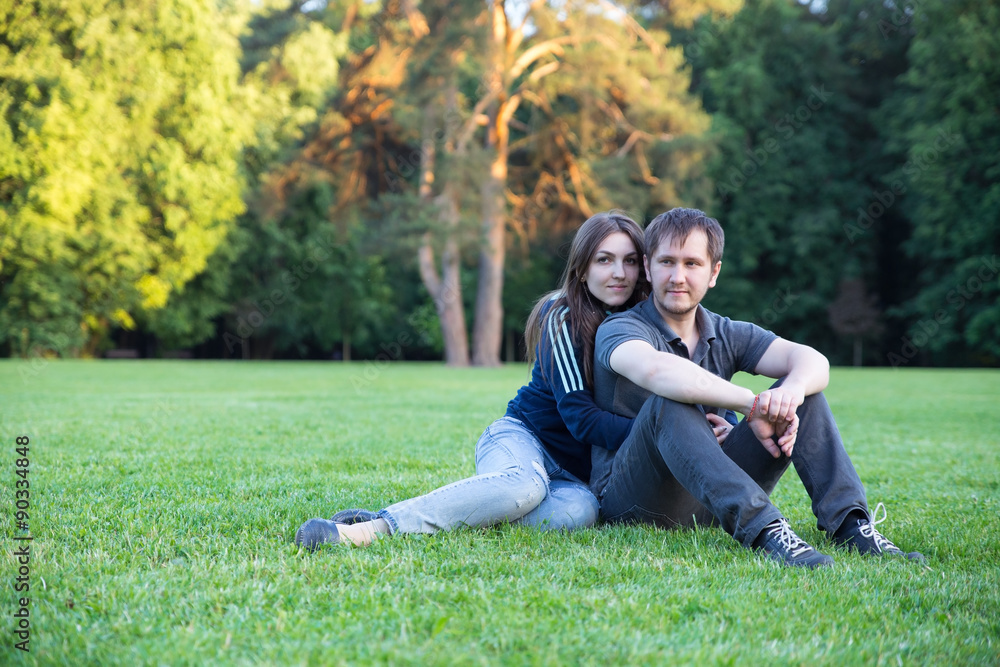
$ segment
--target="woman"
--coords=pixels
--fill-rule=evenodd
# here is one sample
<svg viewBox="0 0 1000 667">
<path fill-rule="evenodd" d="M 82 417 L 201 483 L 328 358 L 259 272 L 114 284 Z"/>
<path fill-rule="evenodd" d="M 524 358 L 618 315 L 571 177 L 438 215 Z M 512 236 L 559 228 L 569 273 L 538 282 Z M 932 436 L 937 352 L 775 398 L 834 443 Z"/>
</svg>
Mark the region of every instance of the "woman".
<svg viewBox="0 0 1000 667">
<path fill-rule="evenodd" d="M 353 509 L 338 513 L 331 519 L 309 519 L 296 532 L 295 543 L 312 550 L 324 543 L 349 542 L 359 546 L 370 544 L 380 536 L 401 533 L 430 533 L 465 526 L 483 527 L 507 521 L 547 529 L 571 529 L 595 524 L 600 506 L 588 487 L 591 444 L 616 451 L 628 433 L 632 420 L 598 409 L 593 398 L 593 351 L 596 328 L 610 312 L 628 308 L 645 298 L 649 290 L 642 267 L 642 229 L 623 212 L 613 211 L 594 215 L 584 223 L 574 238 L 561 289 L 542 297 L 530 315 L 524 332 L 533 368 L 531 380 L 508 405 L 507 413 L 488 427 L 477 443 L 476 454 L 477 475 L 388 507 L 376 513 Z"/>
</svg>

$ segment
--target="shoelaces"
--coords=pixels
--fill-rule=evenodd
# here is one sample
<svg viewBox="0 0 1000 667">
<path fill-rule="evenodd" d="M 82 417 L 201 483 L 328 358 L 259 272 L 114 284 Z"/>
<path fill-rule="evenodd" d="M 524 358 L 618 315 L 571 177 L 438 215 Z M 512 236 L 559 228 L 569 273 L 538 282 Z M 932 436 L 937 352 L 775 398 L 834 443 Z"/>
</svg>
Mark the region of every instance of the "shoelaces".
<svg viewBox="0 0 1000 667">
<path fill-rule="evenodd" d="M 887 519 L 887 511 L 883 503 L 879 502 L 874 511 L 869 517 L 869 522 L 860 526 L 859 531 L 861 535 L 873 541 L 880 552 L 895 551 L 901 551 L 890 540 L 885 537 L 877 530 L 876 526 Z M 882 513 L 882 517 L 877 519 L 880 509 Z"/>
<path fill-rule="evenodd" d="M 796 557 L 813 549 L 811 546 L 799 538 L 791 529 L 787 519 L 782 518 L 778 520 L 778 525 L 768 530 L 768 536 L 777 536 L 782 545 L 787 549 L 792 557 Z"/>
</svg>

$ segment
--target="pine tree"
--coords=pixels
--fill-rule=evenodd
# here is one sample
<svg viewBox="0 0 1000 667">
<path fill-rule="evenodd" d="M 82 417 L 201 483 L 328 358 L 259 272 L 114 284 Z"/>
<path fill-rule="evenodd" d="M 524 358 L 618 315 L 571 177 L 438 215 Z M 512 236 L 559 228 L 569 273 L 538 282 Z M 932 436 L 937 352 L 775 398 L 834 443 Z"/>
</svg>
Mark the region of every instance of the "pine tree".
<svg viewBox="0 0 1000 667">
<path fill-rule="evenodd" d="M 509 229 L 578 222 L 601 208 L 630 206 L 621 200 L 623 187 L 635 194 L 640 206 L 672 200 L 692 171 L 698 149 L 688 139 L 707 129 L 707 121 L 696 100 L 688 95 L 681 50 L 664 46 L 666 34 L 649 34 L 632 17 L 607 3 L 582 1 L 555 8 L 540 2 L 532 3 L 524 17 L 514 22 L 504 2 L 489 3 L 467 20 L 474 27 L 456 32 L 455 16 L 430 2 L 422 5 L 428 33 L 419 37 L 406 85 L 412 106 L 422 111 L 420 179 L 417 185 L 422 202 L 434 204 L 440 221 L 435 233 L 444 239 L 439 246 L 452 263 L 449 293 L 456 311 L 462 303 L 457 292 L 457 259 L 465 242 L 460 220 L 469 216 L 469 204 L 478 206 L 479 232 L 472 246 L 477 256 L 477 289 L 472 340 L 472 364 L 489 366 L 499 363 L 504 326 L 503 289 Z M 432 272 L 434 252 L 426 242 L 421 249 L 421 272 L 431 294 L 439 294 L 446 282 Z M 464 357 L 457 336 L 446 334 L 446 358 L 452 363 Z M 447 320 L 438 306 L 445 332 L 465 325 L 455 312 Z M 474 187 L 478 200 L 466 203 L 460 193 Z"/>
</svg>

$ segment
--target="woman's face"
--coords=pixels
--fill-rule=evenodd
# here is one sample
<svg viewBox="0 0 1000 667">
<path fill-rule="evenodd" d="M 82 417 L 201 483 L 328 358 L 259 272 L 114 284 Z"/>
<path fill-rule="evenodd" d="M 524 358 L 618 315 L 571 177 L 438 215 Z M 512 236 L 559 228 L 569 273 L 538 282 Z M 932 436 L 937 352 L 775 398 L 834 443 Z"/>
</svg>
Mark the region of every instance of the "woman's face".
<svg viewBox="0 0 1000 667">
<path fill-rule="evenodd" d="M 629 235 L 623 232 L 614 232 L 603 239 L 589 264 L 585 280 L 586 285 L 590 293 L 609 308 L 615 308 L 624 304 L 631 297 L 639 275 L 641 260 Z"/>
</svg>

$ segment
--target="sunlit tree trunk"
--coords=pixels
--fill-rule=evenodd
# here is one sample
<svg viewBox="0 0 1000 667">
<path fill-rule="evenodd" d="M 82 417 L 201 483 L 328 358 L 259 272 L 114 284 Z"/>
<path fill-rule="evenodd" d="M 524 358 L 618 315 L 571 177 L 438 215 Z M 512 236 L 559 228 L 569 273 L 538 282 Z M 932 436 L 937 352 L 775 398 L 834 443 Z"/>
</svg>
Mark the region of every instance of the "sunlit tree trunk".
<svg viewBox="0 0 1000 667">
<path fill-rule="evenodd" d="M 478 270 L 478 283 L 475 318 L 473 333 L 473 364 L 477 366 L 495 366 L 500 364 L 503 321 L 502 299 L 505 255 L 505 210 L 504 191 L 507 179 L 506 127 L 495 120 L 491 133 L 504 136 L 497 141 L 497 151 L 490 167 L 490 171 L 482 187 L 482 234 Z"/>
<path fill-rule="evenodd" d="M 510 47 L 510 36 L 504 2 L 500 0 L 494 0 L 491 9 L 490 53 L 486 80 L 489 91 L 495 94 L 496 99 L 489 114 L 486 148 L 491 155 L 490 166 L 481 186 L 482 208 L 481 246 L 479 254 L 477 295 L 473 339 L 472 363 L 477 366 L 496 366 L 500 364 L 503 324 L 502 302 L 505 253 L 505 190 L 507 185 L 509 142 L 509 121 L 521 100 L 518 95 L 509 96 L 507 89 L 507 59 Z"/>
<path fill-rule="evenodd" d="M 465 315 L 461 292 L 460 271 L 460 250 L 457 237 L 459 218 L 459 213 L 452 185 L 448 182 L 439 196 L 433 197 L 434 172 L 437 160 L 437 149 L 434 136 L 437 116 L 434 112 L 433 101 L 425 107 L 424 124 L 422 132 L 421 163 L 419 194 L 423 202 L 436 202 L 442 225 L 441 233 L 444 237 L 440 273 L 436 265 L 432 231 L 425 233 L 418 254 L 418 265 L 422 280 L 432 297 L 440 323 L 444 347 L 446 365 L 451 366 L 467 366 L 469 362 L 468 338 L 465 325 Z M 446 139 L 446 150 L 453 142 L 449 135 Z"/>
</svg>

